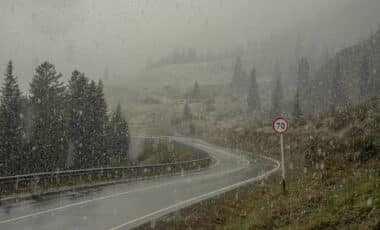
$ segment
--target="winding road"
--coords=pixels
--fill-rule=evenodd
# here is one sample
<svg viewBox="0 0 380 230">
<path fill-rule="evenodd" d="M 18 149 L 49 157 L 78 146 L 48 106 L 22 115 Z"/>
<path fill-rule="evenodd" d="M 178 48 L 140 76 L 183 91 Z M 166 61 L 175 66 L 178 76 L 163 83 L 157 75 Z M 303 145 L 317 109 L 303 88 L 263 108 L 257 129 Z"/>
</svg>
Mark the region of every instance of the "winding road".
<svg viewBox="0 0 380 230">
<path fill-rule="evenodd" d="M 131 182 L 123 184 L 118 184 L 86 189 L 75 192 L 64 192 L 57 194 L 43 196 L 37 199 L 23 200 L 9 204 L 0 204 L 0 230 L 11 229 L 17 230 L 26 229 L 82 229 L 109 229 L 130 229 L 174 211 L 249 183 L 260 180 L 277 171 L 280 166 L 279 162 L 273 159 L 257 156 L 253 159 L 248 159 L 245 155 L 195 139 L 180 137 L 170 137 L 175 140 L 206 151 L 215 159 L 215 163 L 207 169 L 197 172 L 191 172 L 181 175 L 160 177 L 155 179 Z"/>
</svg>

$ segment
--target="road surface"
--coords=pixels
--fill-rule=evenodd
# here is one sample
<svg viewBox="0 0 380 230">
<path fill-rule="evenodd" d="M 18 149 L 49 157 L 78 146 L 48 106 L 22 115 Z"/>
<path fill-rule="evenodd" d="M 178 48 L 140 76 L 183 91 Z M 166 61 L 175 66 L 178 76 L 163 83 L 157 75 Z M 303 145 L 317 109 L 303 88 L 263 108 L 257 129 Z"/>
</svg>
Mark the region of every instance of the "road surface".
<svg viewBox="0 0 380 230">
<path fill-rule="evenodd" d="M 11 229 L 17 230 L 28 229 L 62 229 L 66 230 L 71 229 L 129 229 L 158 218 L 171 212 L 238 187 L 261 179 L 278 170 L 280 163 L 272 159 L 259 157 L 249 160 L 243 155 L 197 140 L 180 137 L 171 137 L 176 140 L 207 151 L 216 161 L 209 169 L 176 176 L 168 176 L 150 180 L 132 182 L 82 190 L 77 192 L 64 192 L 60 194 L 43 196 L 37 199 L 25 200 L 9 204 L 0 204 L 0 230 Z"/>
</svg>

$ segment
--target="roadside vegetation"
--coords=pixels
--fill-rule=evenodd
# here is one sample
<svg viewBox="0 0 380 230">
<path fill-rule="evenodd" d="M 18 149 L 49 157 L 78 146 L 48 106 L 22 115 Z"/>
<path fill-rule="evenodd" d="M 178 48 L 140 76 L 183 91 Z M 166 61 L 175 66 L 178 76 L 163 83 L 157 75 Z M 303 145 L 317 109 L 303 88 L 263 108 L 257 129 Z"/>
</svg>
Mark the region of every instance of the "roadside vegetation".
<svg viewBox="0 0 380 230">
<path fill-rule="evenodd" d="M 200 159 L 206 157 L 206 155 L 199 153 L 191 148 L 174 141 L 162 140 L 149 139 L 145 139 L 143 145 L 143 150 L 138 156 L 137 160 L 137 164 L 154 164 L 173 163 L 183 161 L 195 160 Z"/>
<path fill-rule="evenodd" d="M 379 229 L 380 222 L 380 111 L 377 98 L 364 103 L 343 107 L 333 115 L 326 116 L 308 120 L 304 124 L 294 127 L 285 137 L 285 144 L 287 179 L 287 194 L 282 193 L 280 173 L 261 182 L 232 191 L 213 199 L 208 200 L 167 216 L 155 222 L 142 226 L 141 229 Z M 279 159 L 279 152 L 278 137 L 270 131 L 270 127 L 264 126 L 263 128 L 249 129 L 231 134 L 226 139 L 214 138 L 213 142 L 232 148 L 242 149 L 252 153 L 264 155 Z M 351 121 L 337 125 L 334 121 L 342 116 Z"/>
</svg>

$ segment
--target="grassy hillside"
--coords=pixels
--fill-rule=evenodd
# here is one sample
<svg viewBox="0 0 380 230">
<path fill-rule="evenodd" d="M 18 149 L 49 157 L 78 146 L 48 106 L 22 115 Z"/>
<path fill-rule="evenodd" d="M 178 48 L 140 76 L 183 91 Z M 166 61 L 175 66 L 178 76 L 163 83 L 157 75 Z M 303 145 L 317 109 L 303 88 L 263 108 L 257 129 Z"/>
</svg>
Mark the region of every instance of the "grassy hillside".
<svg viewBox="0 0 380 230">
<path fill-rule="evenodd" d="M 289 132 L 285 136 L 285 144 L 287 179 L 288 190 L 286 194 L 282 194 L 279 173 L 257 184 L 234 190 L 214 199 L 209 200 L 169 215 L 157 221 L 141 227 L 140 229 L 290 229 L 380 229 L 380 110 L 377 103 L 369 102 L 347 108 L 352 112 L 348 114 L 343 111 L 338 111 L 334 117 L 329 116 L 321 117 L 308 121 L 306 125 L 296 127 L 292 126 Z M 266 155 L 279 159 L 278 137 L 270 131 L 270 127 L 264 127 L 259 129 L 247 129 L 232 133 L 223 138 L 217 137 L 213 138 L 213 142 L 233 148 L 243 149 L 253 153 Z M 336 122 L 346 118 L 352 120 L 348 122 L 344 121 L 336 126 Z"/>
</svg>

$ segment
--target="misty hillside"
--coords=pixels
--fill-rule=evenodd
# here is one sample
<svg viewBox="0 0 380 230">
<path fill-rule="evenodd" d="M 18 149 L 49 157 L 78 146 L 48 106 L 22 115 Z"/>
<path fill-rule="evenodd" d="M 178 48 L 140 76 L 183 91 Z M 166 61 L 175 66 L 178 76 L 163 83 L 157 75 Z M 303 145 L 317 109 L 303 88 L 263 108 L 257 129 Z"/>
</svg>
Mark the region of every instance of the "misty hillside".
<svg viewBox="0 0 380 230">
<path fill-rule="evenodd" d="M 326 59 L 323 65 L 307 83 L 307 86 L 303 88 L 304 100 L 303 106 L 308 110 L 319 107 L 325 109 L 332 104 L 339 105 L 350 103 L 356 103 L 371 96 L 379 94 L 380 84 L 380 30 L 368 39 L 357 44 L 339 51 L 334 58 Z M 339 94 L 339 100 L 335 100 L 333 96 Z"/>
<path fill-rule="evenodd" d="M 113 229 L 167 230 L 200 229 L 315 229 L 380 229 L 380 0 L 58 0 L 0 0 L 0 230 L 10 229 Z"/>
<path fill-rule="evenodd" d="M 163 66 L 156 68 L 148 69 L 142 72 L 138 77 L 138 82 L 144 82 L 144 86 L 156 86 L 174 85 L 181 88 L 186 88 L 190 86 L 193 81 L 198 81 L 204 84 L 225 84 L 231 81 L 231 77 L 234 59 L 230 58 L 211 62 L 190 63 L 184 64 L 172 64 Z"/>
</svg>

